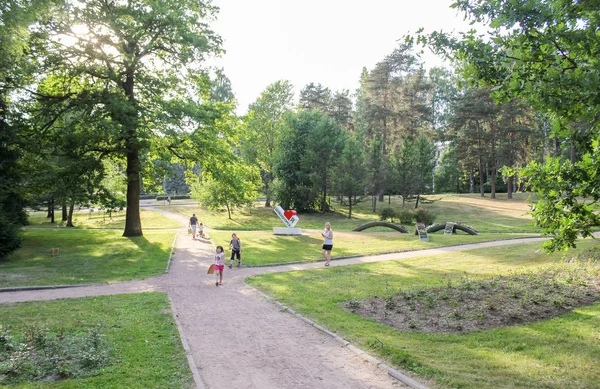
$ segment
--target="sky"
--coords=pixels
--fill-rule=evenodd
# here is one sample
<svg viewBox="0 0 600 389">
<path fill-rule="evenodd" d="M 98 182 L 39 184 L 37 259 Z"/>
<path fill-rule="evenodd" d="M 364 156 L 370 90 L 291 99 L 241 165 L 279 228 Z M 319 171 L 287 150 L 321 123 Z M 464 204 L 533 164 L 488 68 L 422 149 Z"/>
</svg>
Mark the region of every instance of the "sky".
<svg viewBox="0 0 600 389">
<path fill-rule="evenodd" d="M 222 67 L 232 83 L 233 90 L 238 102 L 238 113 L 245 113 L 249 104 L 255 101 L 268 85 L 278 80 L 289 80 L 294 86 L 296 98 L 303 87 L 310 82 L 319 83 L 333 90 L 348 89 L 352 92 L 357 89 L 362 68 L 371 69 L 398 45 L 398 40 L 408 33 L 413 33 L 422 27 L 427 31 L 465 31 L 470 27 L 455 10 L 450 8 L 453 0 L 286 0 L 212 0 L 220 9 L 216 22 L 211 23 L 212 29 L 222 36 L 225 53 L 221 58 L 210 61 L 210 65 Z M 423 58 L 427 67 L 442 65 L 442 61 L 426 50 Z"/>
</svg>

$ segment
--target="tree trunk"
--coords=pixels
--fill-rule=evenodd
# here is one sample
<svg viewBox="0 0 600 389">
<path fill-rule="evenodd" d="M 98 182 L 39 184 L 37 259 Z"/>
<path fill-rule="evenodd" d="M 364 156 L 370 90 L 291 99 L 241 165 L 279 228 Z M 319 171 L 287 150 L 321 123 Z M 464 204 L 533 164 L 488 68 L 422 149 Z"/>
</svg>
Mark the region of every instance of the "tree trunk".
<svg viewBox="0 0 600 389">
<path fill-rule="evenodd" d="M 495 127 L 496 126 L 492 125 L 492 134 L 493 140 L 492 138 L 491 157 L 491 198 L 495 199 L 496 197 L 496 165 L 495 150 L 496 146 L 495 131 Z"/>
<path fill-rule="evenodd" d="M 48 201 L 47 216 L 46 218 L 51 218 L 52 216 L 52 206 L 53 202 L 54 201 L 50 200 Z"/>
<path fill-rule="evenodd" d="M 460 177 L 458 174 L 457 176 L 456 185 L 457 183 L 456 189 L 456 193 L 459 194 L 460 192 Z"/>
<path fill-rule="evenodd" d="M 385 201 L 384 200 L 384 194 L 382 193 L 378 196 L 379 198 L 377 199 L 381 202 Z"/>
<path fill-rule="evenodd" d="M 507 197 L 508 199 L 512 199 L 513 197 L 513 181 L 514 177 L 513 176 L 509 176 L 507 179 Z"/>
<path fill-rule="evenodd" d="M 55 222 L 55 216 L 54 209 L 55 203 L 53 198 L 51 201 L 50 210 L 51 224 L 54 224 Z"/>
<path fill-rule="evenodd" d="M 372 198 L 372 203 L 373 211 L 375 214 L 376 210 L 376 207 L 377 199 L 375 195 L 373 195 Z"/>
<path fill-rule="evenodd" d="M 483 161 L 481 157 L 480 156 L 479 165 L 479 179 L 480 193 L 481 197 L 485 197 L 484 186 L 484 172 Z"/>
<path fill-rule="evenodd" d="M 67 205 L 65 200 L 62 204 L 62 221 L 67 221 L 68 217 L 67 210 Z"/>
<path fill-rule="evenodd" d="M 352 215 L 352 194 L 349 194 L 348 199 L 349 197 L 349 213 L 348 218 L 351 219 Z"/>
<path fill-rule="evenodd" d="M 139 200 L 140 196 L 140 180 L 139 176 L 140 172 L 139 154 L 137 149 L 133 149 L 135 146 L 127 152 L 127 166 L 126 170 L 127 178 L 127 203 L 125 227 L 123 235 L 125 237 L 143 236 L 141 224 Z"/>
<path fill-rule="evenodd" d="M 228 204 L 226 204 L 226 206 L 228 213 L 228 217 L 231 221 L 231 213 L 230 208 Z"/>
<path fill-rule="evenodd" d="M 492 169 L 491 174 L 491 198 L 495 199 L 496 197 L 496 175 L 497 173 L 495 169 Z"/>
<path fill-rule="evenodd" d="M 74 201 L 72 201 L 69 207 L 67 222 L 66 227 L 74 227 L 72 220 L 73 216 L 74 208 Z"/>
<path fill-rule="evenodd" d="M 473 170 L 471 167 L 469 174 L 469 193 L 474 193 L 474 175 Z"/>
<path fill-rule="evenodd" d="M 138 110 L 135 106 L 136 104 L 134 96 L 134 68 L 127 68 L 126 80 L 123 85 L 124 90 L 132 109 L 128 114 L 136 116 L 130 117 L 120 118 L 120 120 L 127 128 L 126 148 L 127 168 L 126 166 L 127 184 L 127 203 L 125 229 L 123 235 L 125 237 L 143 236 L 140 215 L 140 191 L 141 187 L 140 176 L 140 161 L 139 159 L 140 141 L 137 137 L 136 131 L 138 126 L 137 119 Z"/>
<path fill-rule="evenodd" d="M 391 205 L 391 194 L 389 194 L 388 197 L 388 204 Z"/>
<path fill-rule="evenodd" d="M 325 181 L 324 179 L 325 183 L 323 186 L 323 196 L 321 202 L 321 213 L 325 213 L 327 210 L 327 192 L 326 179 Z"/>
<path fill-rule="evenodd" d="M 418 207 L 419 202 L 420 198 L 420 195 L 417 195 L 416 198 L 415 209 L 419 208 Z"/>
<path fill-rule="evenodd" d="M 270 181 L 265 184 L 266 201 L 265 199 L 265 207 L 271 207 L 271 197 L 270 186 L 269 188 Z M 267 172 L 265 175 L 265 179 L 266 178 L 270 176 Z"/>
</svg>

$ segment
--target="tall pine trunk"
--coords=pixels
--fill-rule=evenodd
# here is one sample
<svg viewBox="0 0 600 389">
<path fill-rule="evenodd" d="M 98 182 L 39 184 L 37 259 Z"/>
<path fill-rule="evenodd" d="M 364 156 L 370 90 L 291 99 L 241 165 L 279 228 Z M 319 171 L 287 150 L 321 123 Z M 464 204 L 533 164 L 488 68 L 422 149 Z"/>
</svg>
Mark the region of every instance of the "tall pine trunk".
<svg viewBox="0 0 600 389">
<path fill-rule="evenodd" d="M 348 196 L 349 200 L 349 214 L 348 218 L 351 219 L 352 215 L 352 207 L 353 203 L 352 199 L 352 195 L 351 192 Z"/>
<path fill-rule="evenodd" d="M 53 224 L 55 223 L 55 203 L 54 199 L 52 199 L 50 205 L 50 210 L 49 208 L 50 213 L 50 217 L 51 219 L 50 223 Z"/>
<path fill-rule="evenodd" d="M 471 168 L 469 172 L 469 193 L 474 193 L 474 175 L 473 168 Z"/>
<path fill-rule="evenodd" d="M 508 199 L 512 199 L 513 197 L 513 184 L 514 176 L 509 176 L 507 179 L 507 197 Z"/>
<path fill-rule="evenodd" d="M 485 197 L 484 186 L 484 167 L 482 157 L 480 157 L 479 162 L 479 177 L 480 195 L 481 197 Z"/>
<path fill-rule="evenodd" d="M 66 201 L 63 201 L 62 206 L 62 221 L 66 221 L 68 220 L 68 216 L 67 205 Z"/>
<path fill-rule="evenodd" d="M 494 199 L 496 198 L 496 173 L 497 175 L 496 166 L 496 159 L 495 155 L 496 147 L 495 130 L 495 127 L 492 123 L 492 133 L 491 156 L 491 195 L 490 197 Z"/>
</svg>

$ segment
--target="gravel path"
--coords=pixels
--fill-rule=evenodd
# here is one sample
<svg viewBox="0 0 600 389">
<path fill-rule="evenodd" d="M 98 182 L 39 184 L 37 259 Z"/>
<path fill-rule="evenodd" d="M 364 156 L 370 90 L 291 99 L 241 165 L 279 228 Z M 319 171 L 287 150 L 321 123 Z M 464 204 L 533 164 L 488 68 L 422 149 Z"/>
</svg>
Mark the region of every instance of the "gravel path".
<svg viewBox="0 0 600 389">
<path fill-rule="evenodd" d="M 166 292 L 170 296 L 194 360 L 200 372 L 204 387 L 209 388 L 263 389 L 304 388 L 407 388 L 403 384 L 342 346 L 330 337 L 288 313 L 282 312 L 279 307 L 257 291 L 244 283 L 246 277 L 258 274 L 317 268 L 323 266 L 322 262 L 271 267 L 225 269 L 223 286 L 215 287 L 214 276 L 207 276 L 206 271 L 212 260 L 214 251 L 211 242 L 204 240 L 193 241 L 182 226 L 176 245 L 176 250 L 169 274 L 147 279 L 102 285 L 50 290 L 17 291 L 0 293 L 0 303 L 154 291 Z M 345 259 L 332 262 L 332 266 L 337 266 L 443 254 L 477 248 L 517 244 L 542 240 L 531 238 L 473 244 L 412 252 Z M 187 217 L 156 207 L 157 211 L 187 226 Z"/>
</svg>

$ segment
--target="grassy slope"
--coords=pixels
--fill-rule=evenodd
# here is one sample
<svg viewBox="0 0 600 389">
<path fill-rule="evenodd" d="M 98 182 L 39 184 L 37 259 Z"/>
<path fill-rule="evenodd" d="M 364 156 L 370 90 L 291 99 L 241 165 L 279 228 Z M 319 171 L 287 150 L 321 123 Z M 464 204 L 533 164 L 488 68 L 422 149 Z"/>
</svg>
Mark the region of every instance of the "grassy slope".
<svg viewBox="0 0 600 389">
<path fill-rule="evenodd" d="M 549 321 L 456 335 L 402 332 L 346 311 L 339 306 L 341 302 L 375 296 L 384 296 L 416 286 L 440 286 L 444 276 L 460 277 L 466 272 L 474 276 L 487 276 L 551 263 L 565 254 L 559 253 L 549 256 L 539 250 L 538 243 L 512 247 L 489 248 L 442 256 L 296 272 L 262 275 L 247 280 L 250 284 L 260 288 L 299 312 L 338 333 L 345 338 L 396 365 L 435 380 L 444 388 L 597 388 L 600 371 L 600 344 L 598 340 L 600 324 L 600 304 L 578 309 L 571 313 Z M 598 243 L 588 240 L 580 246 L 587 247 Z"/>
<path fill-rule="evenodd" d="M 86 211 L 75 213 L 73 223 L 76 228 L 111 228 L 122 229 L 125 225 L 125 212 L 112 213 L 112 218 L 103 212 L 90 214 Z M 156 212 L 142 209 L 140 212 L 142 227 L 146 229 L 161 228 L 177 228 L 181 226 L 177 222 L 162 215 Z M 33 226 L 56 227 L 64 227 L 65 222 L 61 222 L 59 213 L 56 214 L 56 222 L 53 226 L 46 217 L 46 212 L 29 212 L 29 222 Z"/>
<path fill-rule="evenodd" d="M 434 195 L 429 198 L 437 200 L 430 204 L 424 204 L 419 207 L 429 210 L 437 215 L 436 221 L 443 223 L 447 221 L 462 222 L 473 226 L 481 232 L 510 233 L 523 232 L 538 232 L 536 228 L 531 225 L 531 218 L 527 213 L 529 209 L 527 201 L 528 194 L 517 193 L 514 200 L 506 200 L 506 194 L 499 194 L 498 199 L 482 198 L 477 195 Z M 269 230 L 282 224 L 271 208 L 265 208 L 258 204 L 254 207 L 235 211 L 229 221 L 226 211 L 211 211 L 197 207 L 172 206 L 169 208 L 188 216 L 194 213 L 207 225 L 213 228 L 227 230 Z M 334 230 L 351 230 L 359 225 L 369 221 L 378 220 L 379 216 L 372 212 L 370 201 L 366 201 L 353 208 L 352 220 L 347 218 L 348 211 L 346 207 L 333 203 L 336 212 L 304 214 L 300 214 L 300 220 L 297 226 L 304 229 L 322 229 L 325 222 L 329 220 Z M 398 210 L 402 209 L 401 199 L 393 196 L 389 205 L 387 196 L 384 202 L 377 205 L 378 213 L 385 207 L 390 206 Z M 408 203 L 408 209 L 414 208 L 414 203 Z"/>
<path fill-rule="evenodd" d="M 127 280 L 157 275 L 164 272 L 175 233 L 171 231 L 147 231 L 143 237 L 124 238 L 121 231 L 56 229 L 30 229 L 26 234 L 21 248 L 0 263 L 0 287 L 28 285 L 45 285 L 72 284 Z M 50 256 L 50 248 L 59 248 L 59 256 Z"/>
<path fill-rule="evenodd" d="M 71 379 L 60 382 L 26 383 L 9 386 L 20 389 L 41 388 L 74 389 L 79 388 L 95 389 L 114 388 L 144 389 L 153 388 L 193 388 L 193 381 L 175 323 L 174 323 L 166 295 L 159 293 L 146 293 L 142 294 L 94 297 L 79 299 L 65 299 L 48 302 L 31 302 L 15 304 L 0 304 L 1 325 L 11 325 L 14 332 L 23 331 L 30 326 L 42 327 L 55 331 L 62 329 L 75 332 L 103 324 L 109 343 L 114 347 L 114 362 L 97 376 L 81 379 Z"/>
</svg>

